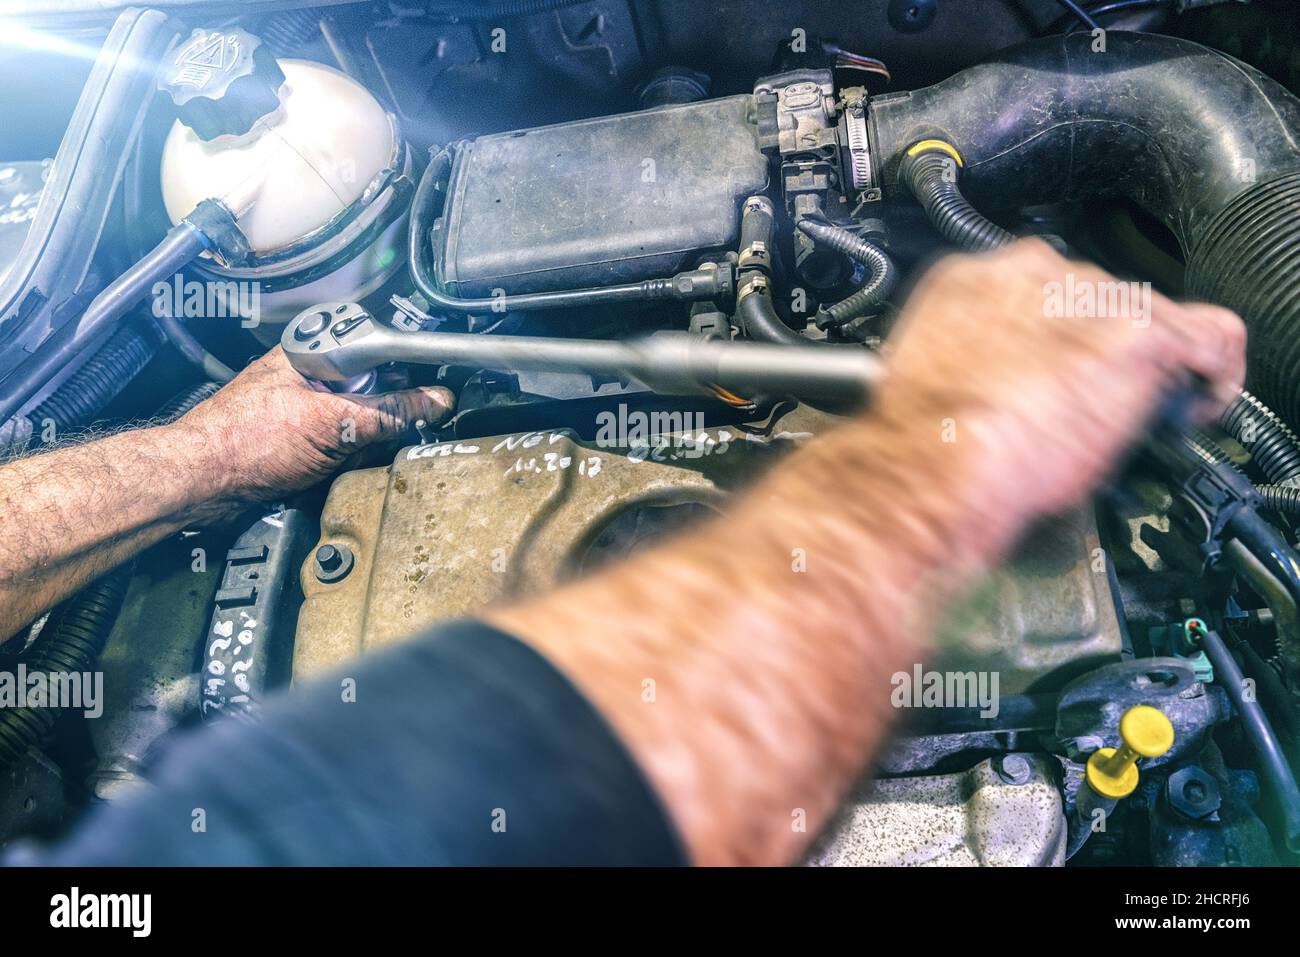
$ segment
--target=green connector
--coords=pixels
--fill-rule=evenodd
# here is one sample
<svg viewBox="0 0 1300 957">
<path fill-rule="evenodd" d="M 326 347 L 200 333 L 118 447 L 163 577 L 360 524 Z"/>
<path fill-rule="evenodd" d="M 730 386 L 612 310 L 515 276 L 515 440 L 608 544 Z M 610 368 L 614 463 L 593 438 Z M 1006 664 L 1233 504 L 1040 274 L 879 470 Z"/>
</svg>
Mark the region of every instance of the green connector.
<svg viewBox="0 0 1300 957">
<path fill-rule="evenodd" d="M 1197 618 L 1190 618 L 1183 622 L 1177 622 L 1151 628 L 1148 635 L 1153 652 L 1158 655 L 1169 655 L 1186 659 L 1192 665 L 1196 679 L 1206 684 L 1214 680 L 1214 672 L 1211 663 L 1190 632 L 1195 627 L 1203 631 L 1208 630 L 1204 622 Z"/>
</svg>

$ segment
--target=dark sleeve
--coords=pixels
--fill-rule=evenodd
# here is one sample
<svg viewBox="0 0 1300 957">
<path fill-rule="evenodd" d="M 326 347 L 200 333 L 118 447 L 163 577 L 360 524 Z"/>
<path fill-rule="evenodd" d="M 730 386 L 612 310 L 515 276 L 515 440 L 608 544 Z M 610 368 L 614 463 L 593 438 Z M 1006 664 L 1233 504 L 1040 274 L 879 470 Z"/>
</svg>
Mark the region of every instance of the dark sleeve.
<svg viewBox="0 0 1300 957">
<path fill-rule="evenodd" d="M 683 851 L 665 812 L 628 752 L 592 706 L 557 670 L 526 644 L 478 622 L 459 622 L 356 662 L 330 679 L 315 680 L 269 703 L 262 723 L 225 725 L 178 736 L 151 777 L 157 787 L 121 804 L 96 808 L 68 839 L 45 851 L 17 851 L 8 862 L 66 865 L 152 864 L 293 865 L 683 864 Z"/>
</svg>

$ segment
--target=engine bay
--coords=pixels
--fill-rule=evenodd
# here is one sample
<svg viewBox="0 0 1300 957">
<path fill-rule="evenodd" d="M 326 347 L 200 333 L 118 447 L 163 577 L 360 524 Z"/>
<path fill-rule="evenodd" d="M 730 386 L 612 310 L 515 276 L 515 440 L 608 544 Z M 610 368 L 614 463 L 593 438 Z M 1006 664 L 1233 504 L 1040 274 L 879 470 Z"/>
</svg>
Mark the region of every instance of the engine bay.
<svg viewBox="0 0 1300 957">
<path fill-rule="evenodd" d="M 970 601 L 952 610 L 940 658 L 899 681 L 899 729 L 807 857 L 807 865 L 1293 865 L 1300 850 L 1300 566 L 1294 560 L 1300 506 L 1300 362 L 1293 325 L 1300 306 L 1300 74 L 1287 52 L 1300 24 L 1281 0 L 1090 4 L 1095 30 L 1056 0 L 794 2 L 641 0 L 498 3 L 378 0 L 365 3 L 166 3 L 107 11 L 104 4 L 15 4 L 10 120 L 0 172 L 0 445 L 13 457 L 142 421 L 166 421 L 213 394 L 250 360 L 280 345 L 298 371 L 340 393 L 437 384 L 456 394 L 455 416 L 352 461 L 328 483 L 219 527 L 186 529 L 94 583 L 0 648 L 0 670 L 46 667 L 56 653 L 103 677 L 102 716 L 0 709 L 0 842 L 61 834 L 91 807 L 148 787 L 153 758 L 171 734 L 201 724 L 256 720 L 265 695 L 430 628 L 560 584 L 714 515 L 781 456 L 831 428 L 863 398 L 907 290 L 939 256 L 1034 236 L 1122 277 L 1108 289 L 1055 290 L 1062 313 L 1105 311 L 1143 322 L 1152 291 L 1230 306 L 1250 328 L 1247 387 L 1218 422 L 1132 464 L 1122 487 L 1038 526 Z M 1099 796 L 1087 787 L 1089 759 L 1131 747 L 1127 728 L 1154 707 L 1172 734 L 1122 797 Z"/>
</svg>

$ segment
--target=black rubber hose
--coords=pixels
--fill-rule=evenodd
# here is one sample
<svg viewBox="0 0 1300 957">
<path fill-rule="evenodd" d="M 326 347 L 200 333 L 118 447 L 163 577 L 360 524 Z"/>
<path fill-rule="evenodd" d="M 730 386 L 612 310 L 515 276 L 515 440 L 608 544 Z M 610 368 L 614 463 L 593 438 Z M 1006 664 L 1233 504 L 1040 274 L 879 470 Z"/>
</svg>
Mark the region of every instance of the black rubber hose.
<svg viewBox="0 0 1300 957">
<path fill-rule="evenodd" d="M 451 163 L 449 154 L 444 149 L 434 155 L 422 175 L 412 200 L 408 236 L 408 263 L 413 283 L 435 313 L 482 314 L 583 307 L 598 305 L 636 303 L 657 300 L 687 301 L 714 298 L 711 294 L 682 294 L 674 276 L 608 286 L 469 299 L 449 295 L 440 288 L 429 265 L 425 252 L 430 227 L 441 209 L 445 196 L 439 196 L 444 190 Z"/>
<path fill-rule="evenodd" d="M 1127 197 L 1170 227 L 1187 259 L 1187 291 L 1191 296 L 1225 305 L 1241 314 L 1249 324 L 1248 365 L 1252 392 L 1290 424 L 1300 420 L 1300 282 L 1300 115 L 1300 100 L 1262 73 L 1224 54 L 1188 40 L 1152 34 L 1107 31 L 1105 54 L 1091 52 L 1092 36 L 1080 33 L 1028 41 L 928 88 L 872 98 L 870 134 L 878 155 L 885 198 L 906 194 L 900 170 L 907 150 L 927 138 L 952 143 L 961 158 L 961 190 L 978 208 L 1018 206 L 1107 195 Z"/>
<path fill-rule="evenodd" d="M 753 271 L 770 274 L 771 270 L 772 248 L 776 232 L 775 207 L 771 199 L 762 195 L 748 197 L 742 208 L 740 231 L 738 269 L 742 274 Z"/>
<path fill-rule="evenodd" d="M 40 433 L 52 422 L 57 435 L 85 425 L 137 375 L 142 371 L 157 351 L 160 340 L 151 327 L 136 328 L 132 325 L 125 325 L 116 330 L 102 347 L 65 382 L 28 414 L 34 433 Z"/>
<path fill-rule="evenodd" d="M 907 153 L 900 168 L 900 177 L 921 205 L 931 223 L 948 242 L 966 251 L 983 251 L 1006 245 L 1014 240 L 1014 235 L 986 218 L 967 201 L 956 185 L 958 164 L 952 156 L 939 148 L 923 149 Z"/>
<path fill-rule="evenodd" d="M 1239 508 L 1234 512 L 1227 525 L 1228 534 L 1240 540 L 1243 546 L 1273 575 L 1286 591 L 1292 602 L 1300 609 L 1300 563 L 1297 559 L 1294 551 L 1275 527 L 1267 521 L 1253 508 Z"/>
<path fill-rule="evenodd" d="M 79 674 L 92 671 L 120 610 L 131 578 L 131 564 L 110 572 L 86 587 L 55 609 L 32 645 L 20 658 L 28 674 L 49 672 Z M 61 712 L 60 708 L 47 706 L 35 707 L 0 709 L 0 769 L 7 768 L 20 759 L 31 747 L 40 747 L 47 738 Z"/>
<path fill-rule="evenodd" d="M 170 230 L 164 240 L 164 244 L 170 240 L 176 244 L 178 258 L 187 249 L 197 244 L 200 250 L 214 246 L 228 260 L 246 262 L 251 250 L 232 213 L 218 201 L 210 199 L 200 203 L 188 217 Z M 236 373 L 204 348 L 200 342 L 187 330 L 179 317 L 172 315 L 168 303 L 155 303 L 154 315 L 169 340 L 183 358 L 205 377 L 224 383 L 232 380 Z M 197 255 L 189 260 L 198 268 Z M 135 268 L 139 269 L 147 261 L 143 258 Z"/>
<path fill-rule="evenodd" d="M 1143 11 L 1149 11 L 1155 8 L 1172 6 L 1173 0 L 1116 0 L 1090 8 L 1087 13 L 1096 23 L 1103 17 L 1109 17 L 1114 14 L 1125 14 Z M 1084 23 L 1077 16 L 1071 13 L 1057 19 L 1043 32 L 1050 33 L 1067 32 Z"/>
<path fill-rule="evenodd" d="M 1286 844 L 1293 853 L 1300 853 L 1300 789 L 1271 724 L 1261 705 L 1253 695 L 1249 695 L 1242 671 L 1221 637 L 1214 631 L 1206 631 L 1199 635 L 1202 646 L 1215 671 L 1216 683 L 1226 690 L 1241 718 L 1243 727 L 1257 757 L 1265 777 L 1269 782 L 1283 812 Z"/>
<path fill-rule="evenodd" d="M 892 260 L 884 250 L 849 230 L 831 223 L 804 218 L 797 223 L 797 227 L 816 242 L 842 253 L 867 268 L 870 277 L 860 288 L 840 302 L 822 308 L 818 324 L 825 326 L 840 326 L 860 317 L 874 314 L 893 292 L 897 278 L 897 271 Z"/>
<path fill-rule="evenodd" d="M 185 327 L 182 321 L 164 310 L 160 310 L 154 315 L 170 342 L 185 360 L 206 377 L 221 383 L 227 383 L 235 377 L 236 373 L 207 350 Z"/>
<path fill-rule="evenodd" d="M 1279 485 L 1300 476 L 1300 441 L 1292 430 L 1270 409 L 1250 392 L 1243 390 L 1222 415 L 1220 422 L 1223 429 L 1250 451 L 1252 457 L 1271 482 Z"/>
<path fill-rule="evenodd" d="M 742 208 L 737 284 L 736 323 L 745 336 L 755 340 L 799 346 L 825 345 L 823 341 L 809 339 L 787 326 L 776 311 L 770 292 L 771 253 L 775 234 L 775 208 L 769 197 L 758 195 L 747 199 Z"/>
<path fill-rule="evenodd" d="M 1097 30 L 1101 29 L 1099 25 L 1091 15 L 1074 0 L 1057 0 L 1058 3 L 1068 11 L 1076 19 L 1080 21 L 1091 30 Z"/>
<path fill-rule="evenodd" d="M 813 340 L 801 335 L 783 322 L 776 311 L 767 286 L 750 287 L 743 278 L 738 285 L 737 322 L 747 337 L 759 341 L 774 342 L 788 345 L 805 346 L 825 345 L 824 340 Z"/>
<path fill-rule="evenodd" d="M 1236 649 L 1242 656 L 1245 673 L 1257 681 L 1261 696 L 1285 747 L 1292 747 L 1300 740 L 1300 719 L 1295 714 L 1292 693 L 1283 682 L 1278 671 L 1255 650 L 1246 640 L 1236 642 Z"/>
</svg>

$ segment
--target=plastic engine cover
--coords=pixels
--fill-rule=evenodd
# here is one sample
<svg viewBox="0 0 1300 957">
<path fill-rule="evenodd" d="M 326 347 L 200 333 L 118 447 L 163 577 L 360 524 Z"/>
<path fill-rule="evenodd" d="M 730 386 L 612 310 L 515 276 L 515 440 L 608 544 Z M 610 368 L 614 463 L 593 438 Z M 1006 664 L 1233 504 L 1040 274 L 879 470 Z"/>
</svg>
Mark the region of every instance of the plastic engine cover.
<svg viewBox="0 0 1300 957">
<path fill-rule="evenodd" d="M 767 187 L 767 160 L 757 147 L 754 98 L 736 96 L 478 138 L 461 145 L 453 164 L 444 216 L 435 224 L 433 240 L 439 279 L 447 292 L 464 297 L 597 286 L 664 276 L 695 265 L 699 253 L 732 250 L 738 242 L 740 207 L 745 198 Z"/>
</svg>

